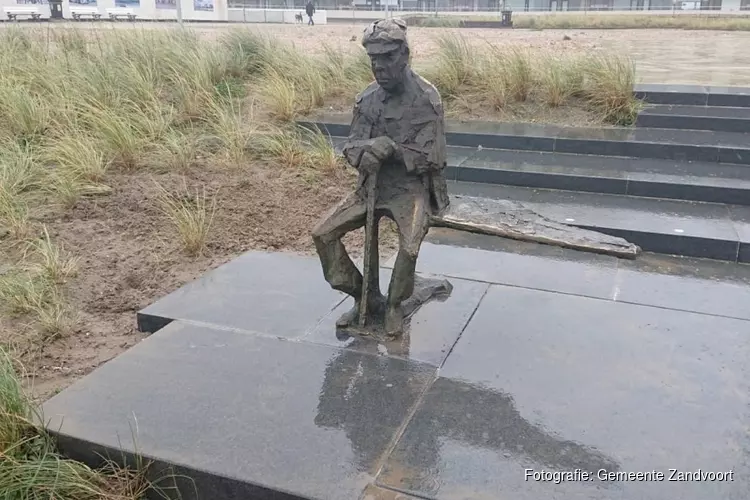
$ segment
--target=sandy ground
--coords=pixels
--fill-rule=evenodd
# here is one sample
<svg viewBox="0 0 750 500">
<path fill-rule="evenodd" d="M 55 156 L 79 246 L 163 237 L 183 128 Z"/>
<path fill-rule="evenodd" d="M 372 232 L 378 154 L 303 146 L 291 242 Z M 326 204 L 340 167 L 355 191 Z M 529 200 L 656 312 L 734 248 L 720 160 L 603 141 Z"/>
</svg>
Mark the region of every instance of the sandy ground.
<svg viewBox="0 0 750 500">
<path fill-rule="evenodd" d="M 73 329 L 45 342 L 23 342 L 23 335 L 35 335 L 34 329 L 26 327 L 27 317 L 0 318 L 0 341 L 32 348 L 18 353 L 29 376 L 32 392 L 40 399 L 45 399 L 138 342 L 143 336 L 136 328 L 136 311 L 247 250 L 284 251 L 314 254 L 310 231 L 320 216 L 351 190 L 355 178 L 343 171 L 320 175 L 313 179 L 297 171 L 281 170 L 276 166 L 248 163 L 242 166 L 229 166 L 207 161 L 181 173 L 135 172 L 111 172 L 103 181 L 114 189 L 110 196 L 82 198 L 72 210 L 51 210 L 41 217 L 53 240 L 71 254 L 80 258 L 77 275 L 66 284 L 67 296 L 77 316 Z M 208 195 L 216 199 L 216 210 L 204 256 L 188 257 L 182 249 L 173 226 L 160 210 L 155 181 L 174 193 L 205 188 Z M 381 226 L 381 256 L 384 261 L 395 252 L 395 234 L 392 224 L 385 222 Z M 355 257 L 359 255 L 363 240 L 362 230 L 348 234 L 344 242 Z"/>
<path fill-rule="evenodd" d="M 693 31 L 673 30 L 546 30 L 542 31 L 522 30 L 423 28 L 410 28 L 410 41 L 417 59 L 428 58 L 436 49 L 435 38 L 443 31 L 455 31 L 464 35 L 475 45 L 491 44 L 500 46 L 509 44 L 565 51 L 602 49 L 628 54 L 636 61 L 640 81 L 646 83 L 672 83 L 741 86 L 750 86 L 750 32 Z M 331 24 L 311 27 L 295 25 L 246 25 L 251 29 L 261 30 L 293 42 L 302 49 L 312 52 L 320 51 L 325 44 L 337 47 L 355 46 L 364 26 L 363 24 Z M 21 24 L 32 29 L 57 29 L 73 26 L 86 29 L 162 29 L 174 25 L 158 23 L 82 23 L 57 23 L 41 28 L 39 24 Z M 201 24 L 190 25 L 209 39 L 227 30 L 244 26 L 235 24 Z M 562 40 L 566 34 L 572 40 Z"/>
</svg>

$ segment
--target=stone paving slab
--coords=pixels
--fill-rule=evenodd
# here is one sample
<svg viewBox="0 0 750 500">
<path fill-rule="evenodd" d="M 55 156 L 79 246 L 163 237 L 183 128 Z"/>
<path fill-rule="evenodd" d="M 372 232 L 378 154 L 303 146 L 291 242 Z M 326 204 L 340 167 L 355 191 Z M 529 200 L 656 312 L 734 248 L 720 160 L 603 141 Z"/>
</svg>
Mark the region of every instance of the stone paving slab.
<svg viewBox="0 0 750 500">
<path fill-rule="evenodd" d="M 68 436 L 68 449 L 86 447 L 82 439 L 108 448 L 116 458 L 121 447 L 130 452 L 136 451 L 131 438 L 136 428 L 137 448 L 142 455 L 189 470 L 203 471 L 196 479 L 196 489 L 185 491 L 185 499 L 213 500 L 267 498 L 266 494 L 244 497 L 249 485 L 261 485 L 273 491 L 287 492 L 291 498 L 330 500 L 356 500 L 375 475 L 383 455 L 411 409 L 433 378 L 434 367 L 382 356 L 205 327 L 176 321 L 112 360 L 43 405 L 48 427 Z M 226 477 L 221 495 L 214 489 L 213 477 Z"/>
<path fill-rule="evenodd" d="M 153 332 L 174 320 L 186 320 L 292 338 L 304 335 L 310 329 L 344 298 L 344 294 L 331 289 L 325 281 L 318 259 L 288 253 L 250 251 L 219 267 L 138 312 L 138 322 L 140 331 Z"/>
<path fill-rule="evenodd" d="M 312 332 L 304 336 L 302 340 L 377 354 L 397 357 L 425 363 L 436 367 L 440 366 L 463 331 L 490 284 L 460 279 L 450 279 L 453 289 L 450 297 L 425 304 L 410 319 L 404 334 L 400 339 L 383 342 L 376 342 L 358 337 L 334 335 L 336 319 L 353 307 L 354 302 L 352 298 L 347 299 L 322 320 Z M 381 289 L 386 290 L 390 279 L 391 269 L 381 269 Z"/>
<path fill-rule="evenodd" d="M 180 317 L 45 403 L 44 417 L 66 454 L 96 463 L 98 451 L 117 458 L 136 449 L 162 469 L 171 465 L 196 482 L 182 490 L 184 500 L 280 500 L 543 499 L 750 499 L 750 459 L 746 453 L 750 420 L 750 312 L 750 266 L 643 254 L 633 261 L 447 230 L 432 230 L 421 251 L 420 273 L 441 270 L 455 286 L 445 302 L 431 302 L 414 316 L 408 337 L 396 344 L 339 340 L 327 326 L 348 304 L 332 310 L 338 299 L 310 303 L 325 283 L 313 256 L 247 254 L 218 275 L 257 276 L 270 290 L 287 290 L 274 298 L 285 303 L 276 322 L 264 311 L 254 311 L 245 294 L 226 292 L 216 304 L 228 316 L 212 315 L 208 325 Z M 734 473 L 734 481 L 635 482 L 567 481 L 560 484 L 525 480 L 525 470 L 637 472 L 678 470 Z M 199 302 L 189 297 L 197 289 L 210 299 L 226 282 L 211 273 L 167 297 L 180 312 Z M 283 269 L 243 271 L 283 263 L 298 273 L 293 287 Z M 237 290 L 248 282 L 238 279 L 229 283 Z M 258 296 L 259 308 L 271 306 Z M 188 297 L 184 306 L 175 297 Z"/>
<path fill-rule="evenodd" d="M 747 341 L 750 322 L 526 289 L 493 285 L 433 384 L 379 476 L 377 484 L 432 499 L 558 498 L 563 499 L 745 499 L 750 493 L 750 464 L 747 453 L 750 393 L 750 345 Z M 669 476 L 671 467 L 682 471 L 733 472 L 734 481 L 650 482 L 600 481 L 598 472 L 633 472 L 660 471 Z M 592 480 L 555 483 L 526 480 L 526 469 L 551 472 L 580 470 L 592 474 Z"/>
<path fill-rule="evenodd" d="M 474 279 L 493 283 L 672 309 L 750 320 L 750 266 L 712 260 L 665 256 L 651 253 L 643 253 L 635 260 L 627 260 L 523 242 L 507 240 L 445 229 L 432 229 L 421 249 L 418 272 L 435 273 L 439 269 L 450 278 Z M 392 267 L 393 259 L 385 264 Z"/>
</svg>

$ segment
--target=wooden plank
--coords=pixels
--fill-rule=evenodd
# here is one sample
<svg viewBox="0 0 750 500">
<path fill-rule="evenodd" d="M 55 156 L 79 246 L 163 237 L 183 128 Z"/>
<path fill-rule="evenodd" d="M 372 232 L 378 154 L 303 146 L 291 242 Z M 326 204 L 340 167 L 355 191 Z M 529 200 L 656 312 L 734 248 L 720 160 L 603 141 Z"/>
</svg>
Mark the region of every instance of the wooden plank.
<svg viewBox="0 0 750 500">
<path fill-rule="evenodd" d="M 574 249 L 587 252 L 611 255 L 622 258 L 635 259 L 641 251 L 640 247 L 621 238 L 556 222 L 533 211 L 516 202 L 505 200 L 497 200 L 451 195 L 449 206 L 443 214 L 432 218 L 432 225 L 496 236 L 523 241 L 528 241 Z"/>
</svg>

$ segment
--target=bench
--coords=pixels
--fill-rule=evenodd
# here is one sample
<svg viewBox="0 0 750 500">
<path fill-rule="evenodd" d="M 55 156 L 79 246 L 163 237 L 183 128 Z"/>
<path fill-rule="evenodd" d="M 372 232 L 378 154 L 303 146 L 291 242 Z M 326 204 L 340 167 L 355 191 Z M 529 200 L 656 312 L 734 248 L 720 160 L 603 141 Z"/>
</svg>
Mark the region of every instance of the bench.
<svg viewBox="0 0 750 500">
<path fill-rule="evenodd" d="M 83 17 L 90 16 L 92 19 L 96 20 L 101 18 L 101 15 L 96 7 L 75 7 L 71 6 L 70 10 L 73 20 L 79 20 Z"/>
<path fill-rule="evenodd" d="M 28 16 L 35 20 L 39 20 L 42 15 L 38 7 L 32 6 L 14 6 L 10 7 L 4 7 L 4 11 L 7 16 L 9 20 L 13 20 L 17 19 L 17 16 Z"/>
<path fill-rule="evenodd" d="M 130 21 L 134 21 L 136 17 L 135 11 L 130 8 L 107 8 L 106 11 L 110 19 L 115 20 L 121 17 L 126 17 Z"/>
</svg>

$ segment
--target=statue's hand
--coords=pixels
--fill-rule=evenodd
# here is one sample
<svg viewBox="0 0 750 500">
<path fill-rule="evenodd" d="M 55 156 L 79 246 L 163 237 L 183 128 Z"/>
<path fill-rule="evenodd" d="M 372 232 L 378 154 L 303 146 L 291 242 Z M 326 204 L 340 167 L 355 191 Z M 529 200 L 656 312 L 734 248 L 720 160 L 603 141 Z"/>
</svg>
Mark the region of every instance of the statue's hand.
<svg viewBox="0 0 750 500">
<path fill-rule="evenodd" d="M 381 165 L 382 161 L 371 152 L 366 150 L 362 155 L 359 165 L 359 170 L 368 174 L 372 174 L 377 172 Z"/>
<path fill-rule="evenodd" d="M 373 139 L 368 149 L 370 153 L 382 162 L 386 160 L 395 154 L 397 150 L 397 146 L 393 140 L 386 136 L 381 136 Z"/>
</svg>

